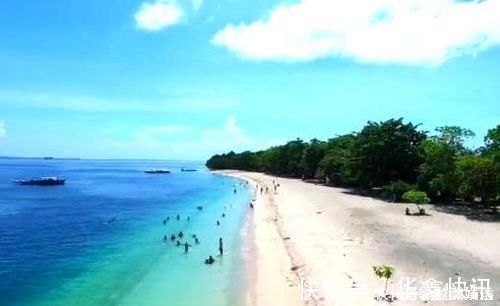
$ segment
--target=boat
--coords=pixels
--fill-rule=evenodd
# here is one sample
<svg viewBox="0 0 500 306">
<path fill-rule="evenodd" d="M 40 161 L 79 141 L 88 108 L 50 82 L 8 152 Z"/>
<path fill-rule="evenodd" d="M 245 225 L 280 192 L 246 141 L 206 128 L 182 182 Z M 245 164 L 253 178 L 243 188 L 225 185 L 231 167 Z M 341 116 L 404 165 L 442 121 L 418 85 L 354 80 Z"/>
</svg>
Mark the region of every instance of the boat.
<svg viewBox="0 0 500 306">
<path fill-rule="evenodd" d="M 194 169 L 186 168 L 182 167 L 181 170 L 183 172 L 195 172 L 198 170 Z"/>
<path fill-rule="evenodd" d="M 14 182 L 20 185 L 28 185 L 45 186 L 49 186 L 64 185 L 65 183 L 65 179 L 57 177 L 41 177 L 39 178 L 34 178 L 27 180 L 14 180 Z"/>
<path fill-rule="evenodd" d="M 172 172 L 168 169 L 148 169 L 144 171 L 145 173 L 150 174 L 163 174 L 170 173 Z"/>
</svg>

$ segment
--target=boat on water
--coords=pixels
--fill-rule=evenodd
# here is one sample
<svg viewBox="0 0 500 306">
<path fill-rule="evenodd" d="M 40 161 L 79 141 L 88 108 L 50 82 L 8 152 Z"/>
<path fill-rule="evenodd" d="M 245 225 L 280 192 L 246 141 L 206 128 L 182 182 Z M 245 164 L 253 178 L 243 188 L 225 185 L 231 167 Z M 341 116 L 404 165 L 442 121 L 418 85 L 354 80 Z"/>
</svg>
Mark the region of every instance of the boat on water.
<svg viewBox="0 0 500 306">
<path fill-rule="evenodd" d="M 34 178 L 26 180 L 14 180 L 14 182 L 20 185 L 28 185 L 45 186 L 49 186 L 64 185 L 65 183 L 65 179 L 57 177 L 41 177 L 39 178 Z"/>
<path fill-rule="evenodd" d="M 148 169 L 144 171 L 145 173 L 150 174 L 163 174 L 170 173 L 172 172 L 168 169 Z"/>
<path fill-rule="evenodd" d="M 197 170 L 198 169 L 194 169 L 186 168 L 182 167 L 181 170 L 183 172 L 196 172 Z"/>
</svg>

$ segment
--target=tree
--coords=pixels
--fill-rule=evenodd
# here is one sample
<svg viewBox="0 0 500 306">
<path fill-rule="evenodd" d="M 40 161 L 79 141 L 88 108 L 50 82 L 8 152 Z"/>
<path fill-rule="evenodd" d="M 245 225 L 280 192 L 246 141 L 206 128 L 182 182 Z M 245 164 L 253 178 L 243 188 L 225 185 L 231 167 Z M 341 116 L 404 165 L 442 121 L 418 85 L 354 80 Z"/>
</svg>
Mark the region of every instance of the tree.
<svg viewBox="0 0 500 306">
<path fill-rule="evenodd" d="M 487 154 L 492 154 L 496 152 L 500 151 L 500 125 L 497 125 L 495 128 L 488 130 L 487 134 L 484 139 L 485 144 L 485 148 L 484 152 Z"/>
<path fill-rule="evenodd" d="M 450 145 L 436 138 L 432 138 L 425 141 L 422 146 L 423 150 L 424 161 L 419 167 L 419 175 L 417 183 L 420 189 L 428 191 L 433 199 L 452 200 L 456 194 L 458 186 L 458 183 L 455 171 L 455 166 L 456 152 Z"/>
<path fill-rule="evenodd" d="M 447 144 L 451 148 L 458 154 L 468 153 L 466 147 L 465 149 L 464 143 L 467 139 L 475 136 L 474 132 L 468 129 L 457 126 L 443 126 L 435 129 L 439 134 L 435 138 L 440 142 Z"/>
<path fill-rule="evenodd" d="M 416 181 L 417 174 L 416 170 L 420 164 L 422 159 L 419 150 L 421 144 L 426 138 L 426 133 L 417 130 L 418 126 L 411 123 L 405 124 L 401 118 L 378 123 L 369 122 L 357 136 L 354 148 L 354 158 L 359 175 L 359 183 L 363 186 L 382 186 L 387 184 L 392 181 L 401 180 L 411 183 Z"/>
<path fill-rule="evenodd" d="M 325 155 L 319 164 L 318 171 L 320 173 L 324 176 L 328 183 L 333 183 L 339 185 L 351 185 L 358 180 L 354 172 L 353 157 L 353 150 L 356 137 L 354 134 L 346 134 L 329 140 L 327 144 Z"/>
<path fill-rule="evenodd" d="M 305 178 L 315 178 L 319 165 L 325 154 L 326 148 L 326 142 L 315 139 L 312 139 L 306 149 L 304 150 L 300 164 Z"/>
<path fill-rule="evenodd" d="M 388 280 L 392 278 L 394 274 L 395 270 L 394 267 L 389 266 L 385 265 L 380 265 L 382 266 L 374 266 L 372 267 L 375 274 L 379 279 L 384 279 L 384 288 L 383 295 L 376 298 L 378 299 L 382 298 L 383 299 L 387 299 L 392 301 L 392 296 L 388 296 L 387 290 Z"/>
<path fill-rule="evenodd" d="M 430 200 L 425 192 L 416 190 L 411 190 L 406 192 L 402 195 L 402 198 L 405 202 L 410 203 L 414 203 L 417 207 L 420 215 L 425 215 L 425 210 L 419 206 L 422 204 L 426 204 L 430 203 Z M 409 210 L 407 207 L 407 214 L 409 214 Z"/>
<path fill-rule="evenodd" d="M 495 171 L 495 165 L 493 159 L 484 157 L 470 155 L 461 157 L 457 161 L 457 170 L 460 183 L 458 190 L 460 195 L 466 199 L 471 200 L 475 197 L 480 197 L 482 203 L 496 197 L 499 191 L 496 180 L 497 180 L 497 174 Z"/>
</svg>

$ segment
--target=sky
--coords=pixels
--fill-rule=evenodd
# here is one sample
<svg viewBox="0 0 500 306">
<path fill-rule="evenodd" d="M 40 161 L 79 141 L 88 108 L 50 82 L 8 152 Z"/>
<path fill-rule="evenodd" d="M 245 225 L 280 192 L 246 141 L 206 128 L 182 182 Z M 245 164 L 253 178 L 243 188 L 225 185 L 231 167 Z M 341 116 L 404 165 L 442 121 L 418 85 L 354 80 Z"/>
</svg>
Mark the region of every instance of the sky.
<svg viewBox="0 0 500 306">
<path fill-rule="evenodd" d="M 136 158 L 202 160 L 220 152 L 264 149 L 299 137 L 306 140 L 313 138 L 326 139 L 359 130 L 368 122 L 403 117 L 432 133 L 437 126 L 458 125 L 473 130 L 477 136 L 468 142 L 470 146 L 481 146 L 486 131 L 500 123 L 500 0 L 464 1 L 438 0 L 251 0 L 76 0 L 56 1 L 1 0 L 0 6 L 0 156 L 43 156 L 89 158 Z"/>
</svg>

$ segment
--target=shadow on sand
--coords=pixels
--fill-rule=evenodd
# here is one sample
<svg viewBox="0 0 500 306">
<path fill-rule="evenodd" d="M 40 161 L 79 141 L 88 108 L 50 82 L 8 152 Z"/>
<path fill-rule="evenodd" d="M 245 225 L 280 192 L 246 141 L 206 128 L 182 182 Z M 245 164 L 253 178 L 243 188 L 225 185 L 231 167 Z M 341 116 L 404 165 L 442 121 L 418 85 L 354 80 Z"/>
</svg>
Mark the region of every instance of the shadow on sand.
<svg viewBox="0 0 500 306">
<path fill-rule="evenodd" d="M 431 207 L 436 211 L 449 214 L 457 215 L 461 215 L 473 221 L 490 222 L 500 222 L 500 214 L 498 211 L 498 207 L 494 207 L 476 204 L 458 202 L 456 203 L 444 203 L 432 204 Z M 378 189 L 367 190 L 350 188 L 344 188 L 343 193 L 350 195 L 354 195 L 373 198 L 392 203 L 396 205 L 413 205 L 413 204 L 394 202 L 389 198 L 383 196 L 382 190 Z M 418 212 L 416 213 L 411 213 L 412 216 L 419 216 Z M 427 212 L 425 215 L 430 216 Z"/>
</svg>

